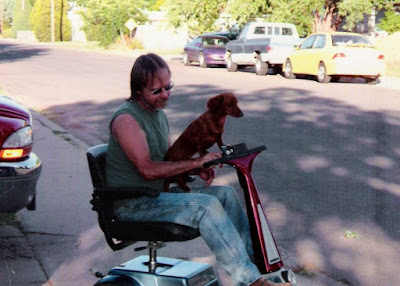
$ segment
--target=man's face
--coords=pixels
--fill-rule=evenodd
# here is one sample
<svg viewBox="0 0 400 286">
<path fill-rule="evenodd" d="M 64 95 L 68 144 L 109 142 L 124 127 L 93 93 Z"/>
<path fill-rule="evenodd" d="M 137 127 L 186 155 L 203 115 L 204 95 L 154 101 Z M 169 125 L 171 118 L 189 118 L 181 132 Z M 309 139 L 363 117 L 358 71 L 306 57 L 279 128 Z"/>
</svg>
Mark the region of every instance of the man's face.
<svg viewBox="0 0 400 286">
<path fill-rule="evenodd" d="M 141 93 L 139 103 L 141 103 L 143 107 L 151 111 L 165 108 L 167 104 L 173 84 L 170 77 L 168 70 L 163 69 L 158 72 L 156 77 L 151 81 L 149 82 L 148 86 L 143 89 Z"/>
</svg>

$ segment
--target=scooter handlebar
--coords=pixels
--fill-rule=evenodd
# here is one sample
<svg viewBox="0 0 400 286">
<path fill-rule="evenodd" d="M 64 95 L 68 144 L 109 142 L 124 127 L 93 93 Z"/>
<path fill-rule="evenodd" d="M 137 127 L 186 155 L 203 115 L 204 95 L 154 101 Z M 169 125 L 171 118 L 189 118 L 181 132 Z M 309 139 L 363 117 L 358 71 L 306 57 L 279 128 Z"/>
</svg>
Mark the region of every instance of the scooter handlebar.
<svg viewBox="0 0 400 286">
<path fill-rule="evenodd" d="M 265 145 L 259 146 L 251 149 L 247 149 L 247 147 L 245 143 L 235 145 L 231 146 L 223 146 L 221 147 L 222 153 L 222 157 L 219 158 L 205 163 L 203 165 L 204 168 L 207 168 L 213 165 L 217 165 L 223 163 L 225 163 L 232 160 L 242 158 L 257 152 L 260 152 L 267 149 Z"/>
</svg>

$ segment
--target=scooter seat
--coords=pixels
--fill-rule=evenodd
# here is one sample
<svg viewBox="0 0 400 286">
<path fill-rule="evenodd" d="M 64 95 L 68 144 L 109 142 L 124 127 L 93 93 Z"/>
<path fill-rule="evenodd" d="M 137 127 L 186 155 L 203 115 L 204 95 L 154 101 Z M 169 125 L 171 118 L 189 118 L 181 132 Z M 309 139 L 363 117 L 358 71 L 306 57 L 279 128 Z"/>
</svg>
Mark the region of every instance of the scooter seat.
<svg viewBox="0 0 400 286">
<path fill-rule="evenodd" d="M 173 223 L 163 222 L 129 222 L 113 221 L 110 225 L 110 231 L 116 239 L 121 240 L 150 241 L 161 241 L 165 242 L 174 241 L 184 241 L 194 239 L 200 235 L 198 229 L 193 228 L 186 226 Z"/>
</svg>

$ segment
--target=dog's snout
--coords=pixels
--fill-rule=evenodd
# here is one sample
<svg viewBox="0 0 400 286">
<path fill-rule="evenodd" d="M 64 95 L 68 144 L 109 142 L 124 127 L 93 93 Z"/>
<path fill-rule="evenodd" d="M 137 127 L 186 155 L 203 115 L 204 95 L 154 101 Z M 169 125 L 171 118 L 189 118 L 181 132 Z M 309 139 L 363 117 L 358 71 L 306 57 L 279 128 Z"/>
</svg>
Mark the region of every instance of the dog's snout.
<svg viewBox="0 0 400 286">
<path fill-rule="evenodd" d="M 230 115 L 234 117 L 242 117 L 244 115 L 242 111 L 239 107 L 235 106 L 231 111 L 233 112 L 230 112 Z"/>
</svg>

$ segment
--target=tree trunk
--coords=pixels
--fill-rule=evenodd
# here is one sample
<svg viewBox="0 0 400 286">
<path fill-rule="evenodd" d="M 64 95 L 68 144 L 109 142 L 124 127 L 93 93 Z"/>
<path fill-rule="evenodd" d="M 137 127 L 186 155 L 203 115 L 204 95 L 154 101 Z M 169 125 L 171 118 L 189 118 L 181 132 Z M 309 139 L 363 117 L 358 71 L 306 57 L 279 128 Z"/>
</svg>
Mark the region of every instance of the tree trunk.
<svg viewBox="0 0 400 286">
<path fill-rule="evenodd" d="M 60 33 L 59 37 L 60 37 L 59 41 L 64 41 L 63 31 L 63 27 L 64 23 L 63 24 L 64 18 L 63 20 L 64 14 L 64 2 L 65 1 L 61 0 L 60 18 L 59 29 L 60 29 Z"/>
<path fill-rule="evenodd" d="M 122 30 L 120 28 L 119 30 L 120 34 L 121 42 L 125 47 L 126 45 L 126 41 Z"/>
<path fill-rule="evenodd" d="M 326 31 L 336 31 L 338 27 L 341 22 L 341 18 L 335 10 L 336 10 L 336 5 L 333 4 L 328 7 L 325 7 L 324 15 L 322 16 L 320 15 L 320 11 L 316 11 L 314 14 L 313 32 Z"/>
</svg>

